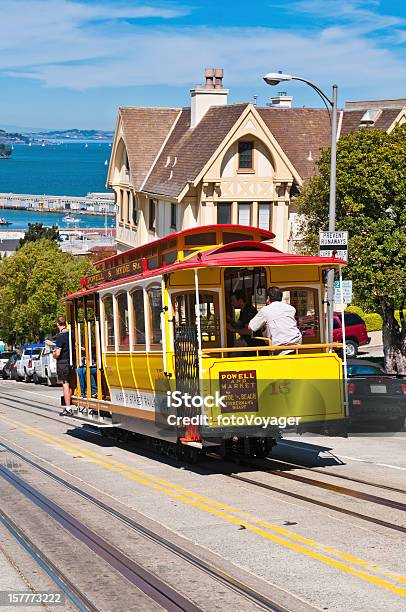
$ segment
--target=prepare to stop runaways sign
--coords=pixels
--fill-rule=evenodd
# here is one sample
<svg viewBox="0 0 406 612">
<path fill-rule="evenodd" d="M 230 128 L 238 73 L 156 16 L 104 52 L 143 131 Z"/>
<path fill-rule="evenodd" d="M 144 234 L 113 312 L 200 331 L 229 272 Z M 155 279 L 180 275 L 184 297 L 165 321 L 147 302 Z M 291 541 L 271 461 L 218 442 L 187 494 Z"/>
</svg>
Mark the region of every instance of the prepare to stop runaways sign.
<svg viewBox="0 0 406 612">
<path fill-rule="evenodd" d="M 319 255 L 322 257 L 332 257 L 333 255 L 338 258 L 348 261 L 348 231 L 337 231 L 332 232 L 326 231 L 320 231 L 319 238 Z"/>
</svg>

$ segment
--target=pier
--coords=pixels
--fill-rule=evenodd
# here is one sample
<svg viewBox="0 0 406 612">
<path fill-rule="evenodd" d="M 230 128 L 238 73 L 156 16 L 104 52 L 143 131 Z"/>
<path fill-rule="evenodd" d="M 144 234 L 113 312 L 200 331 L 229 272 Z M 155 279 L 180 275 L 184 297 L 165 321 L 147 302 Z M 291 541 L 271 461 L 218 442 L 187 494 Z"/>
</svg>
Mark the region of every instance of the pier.
<svg viewBox="0 0 406 612">
<path fill-rule="evenodd" d="M 52 211 L 56 212 L 63 211 L 74 211 L 79 214 L 105 214 L 114 215 L 116 209 L 114 193 L 89 193 L 85 196 L 61 196 L 7 193 L 0 193 L 0 209 L 14 209 L 38 211 Z"/>
</svg>

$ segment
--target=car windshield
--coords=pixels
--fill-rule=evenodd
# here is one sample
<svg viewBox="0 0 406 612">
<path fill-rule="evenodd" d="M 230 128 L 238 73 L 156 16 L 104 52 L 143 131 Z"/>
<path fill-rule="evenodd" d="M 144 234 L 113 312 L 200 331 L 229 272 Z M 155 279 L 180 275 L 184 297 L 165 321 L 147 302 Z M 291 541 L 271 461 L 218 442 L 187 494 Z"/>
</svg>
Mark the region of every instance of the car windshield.
<svg viewBox="0 0 406 612">
<path fill-rule="evenodd" d="M 349 364 L 347 367 L 347 371 L 349 376 L 381 376 L 386 374 L 379 366 L 375 366 L 358 364 Z"/>
<path fill-rule="evenodd" d="M 32 357 L 39 357 L 41 353 L 42 349 L 43 348 L 36 348 L 32 350 Z"/>
</svg>

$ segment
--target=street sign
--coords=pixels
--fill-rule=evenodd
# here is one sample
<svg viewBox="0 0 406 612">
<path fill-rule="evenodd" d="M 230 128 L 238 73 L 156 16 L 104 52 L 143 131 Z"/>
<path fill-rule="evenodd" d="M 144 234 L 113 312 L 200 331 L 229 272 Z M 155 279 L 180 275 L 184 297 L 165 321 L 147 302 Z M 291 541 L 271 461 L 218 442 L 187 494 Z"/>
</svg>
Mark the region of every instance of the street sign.
<svg viewBox="0 0 406 612">
<path fill-rule="evenodd" d="M 320 231 L 319 240 L 319 255 L 322 257 L 332 257 L 333 255 L 338 258 L 348 261 L 348 231 L 337 231 L 332 232 L 326 231 Z"/>
<path fill-rule="evenodd" d="M 352 280 L 345 280 L 342 282 L 343 286 L 343 303 L 346 305 L 350 305 L 352 302 Z M 340 290 L 339 281 L 335 281 L 334 286 L 334 304 L 341 304 L 341 294 Z"/>
</svg>

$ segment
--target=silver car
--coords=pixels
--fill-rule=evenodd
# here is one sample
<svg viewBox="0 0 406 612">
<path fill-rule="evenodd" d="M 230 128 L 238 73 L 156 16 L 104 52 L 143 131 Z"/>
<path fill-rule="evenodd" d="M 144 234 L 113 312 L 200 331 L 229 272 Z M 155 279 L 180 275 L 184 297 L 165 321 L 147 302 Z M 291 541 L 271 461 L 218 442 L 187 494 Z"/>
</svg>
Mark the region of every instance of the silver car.
<svg viewBox="0 0 406 612">
<path fill-rule="evenodd" d="M 39 360 L 43 347 L 26 347 L 23 351 L 21 358 L 17 364 L 17 379 L 26 382 L 31 382 L 33 377 L 34 371 L 35 362 Z"/>
</svg>

